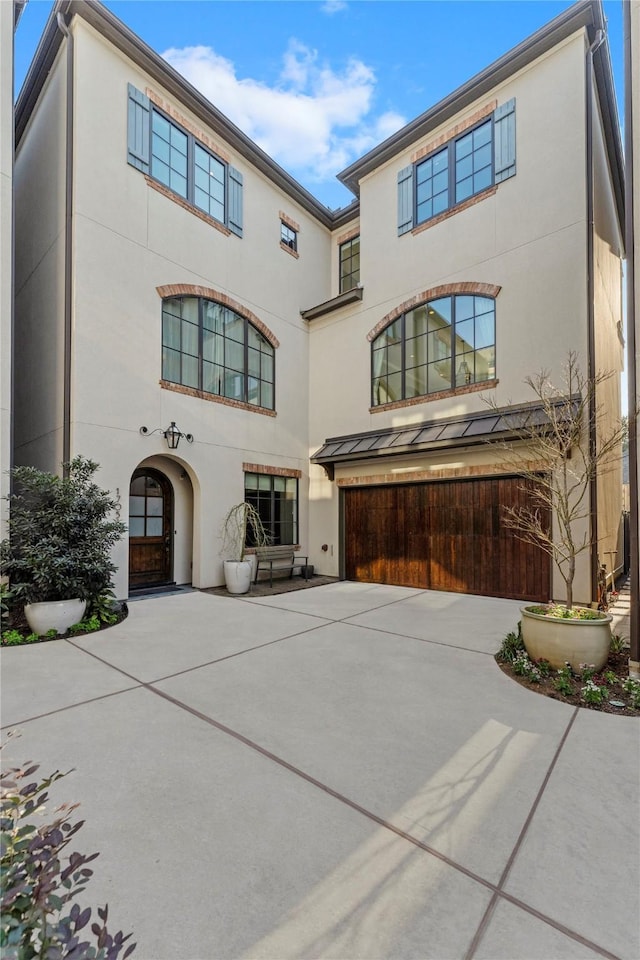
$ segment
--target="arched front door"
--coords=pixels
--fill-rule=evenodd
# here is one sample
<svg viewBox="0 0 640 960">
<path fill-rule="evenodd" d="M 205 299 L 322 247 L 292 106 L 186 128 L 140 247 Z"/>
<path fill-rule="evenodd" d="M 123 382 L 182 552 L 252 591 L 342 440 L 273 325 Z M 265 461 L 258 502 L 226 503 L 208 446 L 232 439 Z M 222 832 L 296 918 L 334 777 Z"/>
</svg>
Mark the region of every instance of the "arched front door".
<svg viewBox="0 0 640 960">
<path fill-rule="evenodd" d="M 168 478 L 159 471 L 151 468 L 140 468 L 135 471 L 131 480 L 129 500 L 129 582 L 130 588 L 164 584 L 172 581 L 173 492 Z"/>
</svg>

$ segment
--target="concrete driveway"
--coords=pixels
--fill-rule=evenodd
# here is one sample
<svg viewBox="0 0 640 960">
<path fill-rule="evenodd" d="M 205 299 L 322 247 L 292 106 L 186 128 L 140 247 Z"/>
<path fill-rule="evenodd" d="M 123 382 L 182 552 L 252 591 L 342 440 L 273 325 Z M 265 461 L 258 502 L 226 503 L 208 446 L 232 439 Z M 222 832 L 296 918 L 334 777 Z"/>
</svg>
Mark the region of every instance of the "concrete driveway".
<svg viewBox="0 0 640 960">
<path fill-rule="evenodd" d="M 6 748 L 4 761 L 40 761 L 42 773 L 76 768 L 56 786 L 55 798 L 80 801 L 86 823 L 76 840 L 82 852 L 102 851 L 82 902 L 94 905 L 109 901 L 112 929 L 134 930 L 138 960 L 225 960 L 229 958 L 415 958 L 421 960 L 640 957 L 639 721 L 569 707 L 524 690 L 502 674 L 491 656 L 518 619 L 517 602 L 374 585 L 339 583 L 268 598 L 237 600 L 194 592 L 133 602 L 126 622 L 99 635 L 2 651 L 3 725 L 22 734 Z"/>
</svg>

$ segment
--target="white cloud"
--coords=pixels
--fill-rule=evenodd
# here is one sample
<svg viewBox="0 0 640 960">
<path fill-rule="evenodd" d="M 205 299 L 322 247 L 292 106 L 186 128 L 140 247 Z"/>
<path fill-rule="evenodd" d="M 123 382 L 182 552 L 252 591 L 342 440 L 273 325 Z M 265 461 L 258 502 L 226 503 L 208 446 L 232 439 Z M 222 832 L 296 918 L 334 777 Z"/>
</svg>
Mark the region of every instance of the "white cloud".
<svg viewBox="0 0 640 960">
<path fill-rule="evenodd" d="M 331 15 L 342 11 L 347 8 L 347 3 L 343 0 L 326 0 L 326 2 L 322 4 L 321 8 L 322 12 Z"/>
<path fill-rule="evenodd" d="M 168 49 L 162 56 L 251 138 L 298 179 L 318 183 L 333 179 L 340 170 L 404 124 L 404 118 L 395 112 L 374 115 L 375 73 L 359 59 L 351 58 L 340 70 L 320 61 L 317 52 L 296 40 L 291 40 L 282 60 L 282 67 L 278 83 L 274 87 L 253 78 L 238 78 L 234 64 L 206 45 Z"/>
</svg>

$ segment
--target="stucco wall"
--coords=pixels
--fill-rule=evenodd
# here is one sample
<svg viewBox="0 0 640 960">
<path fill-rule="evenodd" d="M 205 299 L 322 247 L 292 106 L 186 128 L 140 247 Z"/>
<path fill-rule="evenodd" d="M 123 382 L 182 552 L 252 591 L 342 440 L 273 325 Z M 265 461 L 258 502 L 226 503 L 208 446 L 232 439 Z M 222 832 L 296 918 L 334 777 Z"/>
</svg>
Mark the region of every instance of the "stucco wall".
<svg viewBox="0 0 640 960">
<path fill-rule="evenodd" d="M 244 175 L 244 234 L 242 238 L 220 231 L 149 185 L 144 175 L 126 163 L 127 83 L 164 98 L 192 126 L 213 137 L 188 111 L 136 69 L 90 27 L 76 18 L 73 25 L 76 48 L 76 182 L 74 198 L 74 336 L 72 449 L 100 460 L 102 485 L 121 491 L 124 517 L 131 473 L 145 457 L 167 454 L 166 442 L 159 435 L 140 436 L 139 427 L 166 428 L 171 420 L 196 438 L 192 445 L 181 442 L 177 459 L 193 481 L 193 583 L 201 588 L 222 582 L 219 529 L 228 508 L 244 498 L 243 462 L 302 471 L 299 488 L 301 552 L 307 553 L 308 399 L 308 329 L 299 309 L 326 298 L 329 280 L 329 233 L 218 139 L 220 154 Z M 156 288 L 174 284 L 201 286 L 230 298 L 257 317 L 280 342 L 276 353 L 276 417 L 161 388 L 161 298 Z M 281 212 L 299 225 L 297 259 L 280 247 Z M 116 561 L 119 565 L 117 593 L 126 593 L 126 543 L 121 544 Z M 174 576 L 184 576 L 184 565 L 176 553 Z M 185 533 L 176 522 L 177 538 Z"/>
<path fill-rule="evenodd" d="M 621 413 L 621 385 L 620 376 L 623 368 L 622 303 L 622 264 L 621 257 L 623 242 L 615 210 L 596 94 L 594 89 L 594 101 L 596 113 L 593 142 L 594 176 L 594 308 L 595 352 L 594 373 L 611 374 L 601 384 L 597 393 L 598 434 L 604 438 L 609 437 L 619 429 Z M 621 571 L 623 563 L 622 548 L 622 445 L 600 469 L 598 479 L 598 556 L 611 575 Z"/>
<path fill-rule="evenodd" d="M 581 31 L 492 91 L 365 178 L 361 185 L 361 279 L 364 290 L 363 303 L 346 307 L 311 323 L 311 396 L 322 400 L 311 407 L 310 448 L 312 454 L 329 437 L 408 424 L 486 409 L 483 397 L 492 397 L 499 405 L 534 399 L 523 380 L 544 368 L 559 376 L 570 348 L 587 362 L 586 281 L 584 35 Z M 389 311 L 416 294 L 437 285 L 472 281 L 500 286 L 496 302 L 496 385 L 488 390 L 432 399 L 399 409 L 370 411 L 371 355 L 367 335 Z M 397 237 L 397 174 L 425 146 L 495 100 L 500 104 L 516 97 L 517 174 L 497 187 L 496 193 L 428 228 Z M 312 467 L 310 476 L 311 544 L 326 542 L 335 549 L 312 559 L 326 573 L 338 573 L 338 492 L 319 467 Z M 460 450 L 454 459 L 466 464 L 468 455 Z"/>
<path fill-rule="evenodd" d="M 62 50 L 55 62 L 16 154 L 15 171 L 16 236 L 15 259 L 15 458 L 17 464 L 34 465 L 57 472 L 62 459 L 63 383 L 64 357 L 64 267 L 65 135 L 66 60 Z"/>
<path fill-rule="evenodd" d="M 11 464 L 11 377 L 12 295 L 12 217 L 13 137 L 13 3 L 0 3 L 0 540 L 7 534 L 5 528 L 7 505 L 5 498 L 9 488 L 8 470 Z"/>
</svg>

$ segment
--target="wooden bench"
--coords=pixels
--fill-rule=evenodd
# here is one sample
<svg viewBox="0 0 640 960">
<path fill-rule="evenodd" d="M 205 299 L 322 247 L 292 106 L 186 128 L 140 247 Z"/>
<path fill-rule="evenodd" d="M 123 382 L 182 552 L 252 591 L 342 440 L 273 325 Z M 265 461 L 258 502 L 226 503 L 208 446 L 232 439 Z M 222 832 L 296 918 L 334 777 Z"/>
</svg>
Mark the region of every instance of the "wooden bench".
<svg viewBox="0 0 640 960">
<path fill-rule="evenodd" d="M 297 555 L 292 546 L 278 545 L 278 546 L 255 547 L 256 561 L 256 570 L 254 583 L 258 583 L 258 577 L 261 567 L 269 567 L 270 588 L 273 586 L 273 572 L 289 570 L 289 578 L 292 578 L 294 567 L 302 568 L 306 580 L 308 580 L 308 558 Z"/>
</svg>

